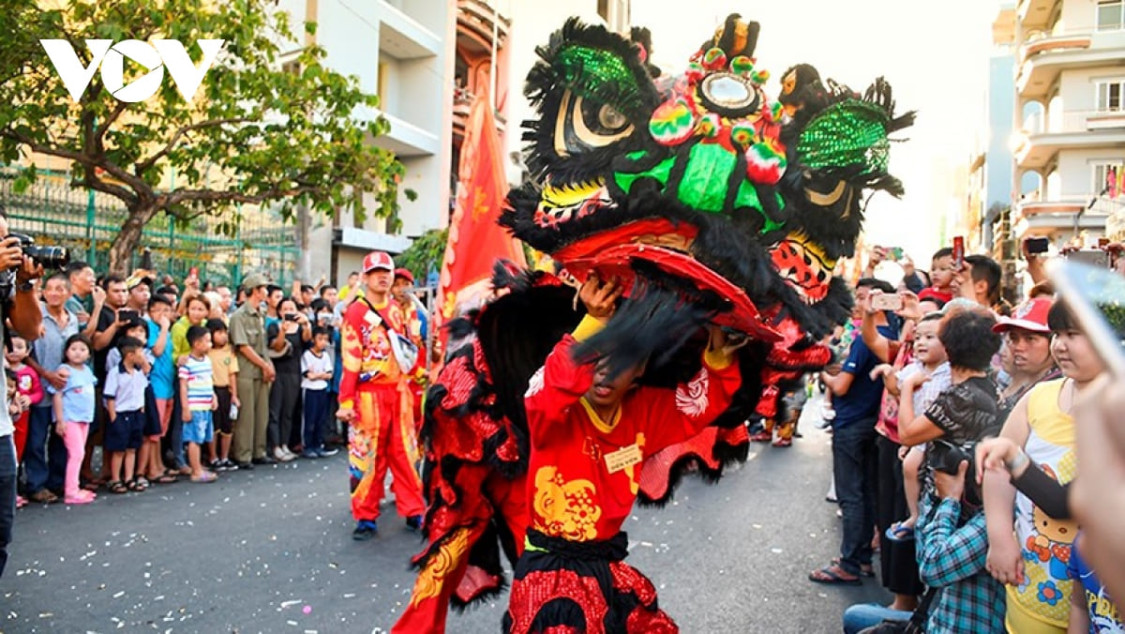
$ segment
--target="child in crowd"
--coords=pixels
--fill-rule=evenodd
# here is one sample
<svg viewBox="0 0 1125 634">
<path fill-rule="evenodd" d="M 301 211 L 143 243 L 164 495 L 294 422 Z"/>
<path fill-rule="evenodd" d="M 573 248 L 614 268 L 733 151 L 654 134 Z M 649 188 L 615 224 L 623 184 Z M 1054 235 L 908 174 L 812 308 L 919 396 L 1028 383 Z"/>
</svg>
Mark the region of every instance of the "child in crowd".
<svg viewBox="0 0 1125 634">
<path fill-rule="evenodd" d="M 201 463 L 201 445 L 212 441 L 213 433 L 212 413 L 218 405 L 213 386 L 213 370 L 208 354 L 211 348 L 211 334 L 203 326 L 193 325 L 187 329 L 186 338 L 190 346 L 189 352 L 179 369 L 180 395 L 182 403 L 183 440 L 187 446 L 187 456 L 193 482 L 202 483 L 214 482 L 217 478 L 213 472 L 203 470 Z"/>
<path fill-rule="evenodd" d="M 212 346 L 208 355 L 212 366 L 214 389 L 218 404 L 213 416 L 214 426 L 218 439 L 211 447 L 211 467 L 213 471 L 230 471 L 238 468 L 230 459 L 230 451 L 233 435 L 232 407 L 237 408 L 241 407 L 237 389 L 238 361 L 229 344 L 229 334 L 227 324 L 220 318 L 210 318 L 206 325 L 211 335 Z"/>
<path fill-rule="evenodd" d="M 19 464 L 23 446 L 26 442 L 27 427 L 26 423 L 30 406 L 30 399 L 25 395 L 19 393 L 17 389 L 17 375 L 9 366 L 6 360 L 4 370 L 7 392 L 7 406 L 10 419 L 14 422 L 15 430 L 13 434 L 13 443 L 17 452 L 15 465 Z M 15 497 L 15 508 L 21 508 L 27 504 L 27 500 L 17 493 Z M 20 419 L 24 420 L 24 426 L 22 432 L 19 426 Z"/>
<path fill-rule="evenodd" d="M 148 307 L 148 322 L 147 347 L 153 357 L 152 369 L 149 376 L 153 407 L 148 413 L 149 422 L 146 430 L 144 443 L 139 453 L 138 473 L 147 473 L 147 480 L 162 484 L 173 483 L 177 481 L 176 471 L 164 468 L 161 453 L 161 440 L 168 431 L 172 417 L 176 377 L 174 354 L 170 331 L 172 321 L 173 305 L 166 295 L 157 293 L 151 297 Z"/>
<path fill-rule="evenodd" d="M 313 329 L 313 346 L 304 352 L 301 359 L 302 384 L 304 423 L 304 448 L 301 455 L 305 458 L 316 458 L 334 455 L 336 450 L 326 451 L 324 447 L 324 429 L 329 407 L 329 394 L 328 385 L 333 375 L 333 359 L 327 351 L 330 335 L 329 328 L 318 326 Z"/>
<path fill-rule="evenodd" d="M 91 357 L 92 347 L 84 335 L 76 334 L 68 338 L 64 347 L 64 363 L 57 369 L 67 375 L 65 387 L 58 390 L 48 383 L 47 389 L 52 395 L 57 434 L 63 439 L 67 452 L 67 460 L 64 487 L 65 502 L 69 504 L 84 504 L 92 502 L 97 494 L 80 488 L 79 475 L 85 454 L 85 448 L 90 425 L 94 419 L 96 378 L 87 363 Z"/>
<path fill-rule="evenodd" d="M 106 485 L 112 493 L 121 494 L 129 490 L 139 492 L 148 488 L 143 482 L 134 478 L 134 462 L 137 450 L 142 446 L 145 423 L 145 392 L 149 382 L 144 369 L 150 365 L 145 357 L 145 344 L 131 333 L 123 337 L 114 351 L 120 360 L 112 364 L 107 363 L 106 383 L 103 390 L 108 418 L 105 445 L 111 464 L 111 481 Z M 126 332 L 143 333 L 148 329 L 142 321 L 137 327 L 130 327 Z"/>
<path fill-rule="evenodd" d="M 938 299 L 943 303 L 949 303 L 953 298 L 953 290 L 952 285 L 956 276 L 953 261 L 953 248 L 945 247 L 935 252 L 932 258 L 930 275 L 932 286 L 918 294 L 919 299 L 934 298 Z"/>
<path fill-rule="evenodd" d="M 904 380 L 901 387 L 900 408 L 900 436 L 904 447 L 930 443 L 925 450 L 927 490 L 932 491 L 932 469 L 955 469 L 958 450 L 965 452 L 967 445 L 989 434 L 996 435 L 1003 421 L 999 420 L 998 391 L 989 374 L 991 361 L 1000 348 L 1000 336 L 991 329 L 997 323 L 989 312 L 977 308 L 954 308 L 944 319 L 939 331 L 940 342 L 945 349 L 950 367 L 950 387 L 940 393 L 921 414 L 916 414 L 914 394 L 929 378 L 923 373 L 916 373 Z M 974 491 L 969 501 L 978 506 L 982 502 Z"/>
<path fill-rule="evenodd" d="M 912 412 L 924 412 L 940 393 L 951 385 L 951 372 L 946 351 L 939 337 L 939 330 L 943 314 L 931 313 L 924 316 L 914 329 L 913 351 L 914 361 L 895 373 L 890 371 L 890 365 L 881 365 L 873 372 L 884 375 L 886 390 L 900 399 L 899 405 L 901 413 L 901 400 L 906 392 L 899 389 L 915 377 L 925 377 L 925 382 L 913 389 L 911 394 L 904 397 L 912 399 Z M 920 446 L 912 448 L 903 447 L 899 452 L 903 462 L 904 489 L 909 515 L 906 519 L 895 523 L 886 531 L 889 539 L 910 539 L 918 517 L 918 503 L 921 490 L 918 477 L 922 463 L 924 447 Z"/>
<path fill-rule="evenodd" d="M 8 369 L 12 372 L 15 382 L 14 390 L 7 393 L 14 398 L 21 408 L 20 416 L 12 418 L 15 429 L 14 436 L 17 464 L 21 461 L 27 438 L 28 424 L 30 407 L 39 404 L 44 396 L 42 385 L 36 372 L 29 366 L 24 363 L 29 354 L 29 346 L 27 341 L 14 333 L 10 338 L 11 348 L 5 355 Z"/>
<path fill-rule="evenodd" d="M 175 362 L 178 367 L 185 361 L 190 353 L 191 346 L 186 337 L 187 330 L 192 326 L 204 327 L 211 311 L 210 301 L 197 289 L 188 287 L 183 294 L 178 311 L 180 318 L 173 323 L 169 331 Z M 186 441 L 183 437 L 183 419 L 188 416 L 186 402 L 174 399 L 170 427 L 168 435 L 175 465 L 180 475 L 191 475 L 193 470 L 186 463 L 184 448 Z M 176 417 L 177 410 L 180 414 Z"/>
</svg>

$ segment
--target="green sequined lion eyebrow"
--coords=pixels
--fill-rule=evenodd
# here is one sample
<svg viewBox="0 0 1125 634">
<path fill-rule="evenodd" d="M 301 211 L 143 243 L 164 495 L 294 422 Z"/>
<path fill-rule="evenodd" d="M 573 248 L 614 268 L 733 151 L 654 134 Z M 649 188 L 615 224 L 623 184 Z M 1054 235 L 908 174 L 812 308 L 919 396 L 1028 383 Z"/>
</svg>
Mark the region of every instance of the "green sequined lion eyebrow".
<svg viewBox="0 0 1125 634">
<path fill-rule="evenodd" d="M 617 53 L 608 50 L 579 45 L 573 45 L 561 48 L 554 62 L 558 70 L 562 81 L 585 99 L 594 99 L 600 102 L 610 104 L 622 112 L 635 113 L 641 112 L 644 106 L 639 85 L 631 70 Z"/>
</svg>

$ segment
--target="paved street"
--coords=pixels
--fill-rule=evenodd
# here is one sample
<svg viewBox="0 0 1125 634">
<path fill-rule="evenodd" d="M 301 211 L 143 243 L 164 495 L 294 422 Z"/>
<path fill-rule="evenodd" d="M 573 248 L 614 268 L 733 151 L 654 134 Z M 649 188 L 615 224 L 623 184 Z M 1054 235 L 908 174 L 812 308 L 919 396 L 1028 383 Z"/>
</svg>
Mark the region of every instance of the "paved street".
<svg viewBox="0 0 1125 634">
<path fill-rule="evenodd" d="M 18 511 L 11 557 L 0 585 L 2 632 L 225 632 L 364 633 L 387 631 L 408 598 L 413 579 L 406 562 L 421 544 L 387 505 L 379 539 L 360 544 L 351 540 L 344 454 L 326 460 L 304 461 L 227 475 L 214 485 L 175 484 L 117 497 L 104 492 L 92 506 L 32 506 Z M 810 427 L 790 451 L 755 445 L 753 459 L 714 487 L 690 477 L 682 484 L 674 502 L 664 509 L 639 509 L 626 525 L 632 543 L 629 561 L 647 574 L 659 588 L 661 604 L 687 632 L 839 632 L 840 612 L 852 601 L 888 599 L 874 580 L 859 588 L 822 587 L 806 581 L 807 571 L 830 560 L 838 546 L 838 523 L 833 506 L 824 502 L 829 470 L 828 436 Z M 497 632 L 504 605 L 496 603 L 451 617 L 449 632 Z"/>
</svg>

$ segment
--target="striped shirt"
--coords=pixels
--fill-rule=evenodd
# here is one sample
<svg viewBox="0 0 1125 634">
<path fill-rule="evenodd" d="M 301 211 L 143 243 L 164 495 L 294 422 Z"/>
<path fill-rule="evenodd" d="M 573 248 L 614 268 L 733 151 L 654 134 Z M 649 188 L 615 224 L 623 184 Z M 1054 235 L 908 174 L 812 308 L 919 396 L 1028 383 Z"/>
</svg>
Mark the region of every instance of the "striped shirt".
<svg viewBox="0 0 1125 634">
<path fill-rule="evenodd" d="M 208 356 L 201 360 L 189 355 L 186 362 L 179 370 L 179 379 L 187 383 L 188 401 L 188 406 L 191 411 L 210 411 L 214 395 L 213 376 L 211 362 Z"/>
<path fill-rule="evenodd" d="M 1005 597 L 1004 586 L 990 576 L 985 567 L 988 550 L 987 530 L 983 510 L 979 510 L 960 525 L 961 505 L 959 501 L 948 499 L 939 500 L 923 492 L 920 501 L 919 518 L 916 528 L 916 554 L 921 579 L 927 586 L 940 588 L 930 608 L 925 630 L 928 634 L 957 634 L 966 632 L 993 633 L 1004 633 Z"/>
</svg>

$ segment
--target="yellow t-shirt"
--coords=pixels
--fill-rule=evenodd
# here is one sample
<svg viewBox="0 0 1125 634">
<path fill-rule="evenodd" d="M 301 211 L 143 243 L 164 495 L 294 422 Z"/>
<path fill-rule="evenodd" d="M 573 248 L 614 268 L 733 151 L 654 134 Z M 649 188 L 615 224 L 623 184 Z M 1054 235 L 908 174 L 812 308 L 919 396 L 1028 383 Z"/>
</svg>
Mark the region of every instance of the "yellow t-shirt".
<svg viewBox="0 0 1125 634">
<path fill-rule="evenodd" d="M 1072 520 L 1057 520 L 1049 517 L 1039 509 L 1023 494 L 1018 494 L 1016 500 L 1016 536 L 1024 557 L 1024 584 L 1007 586 L 1007 605 L 1006 622 L 1009 631 L 1024 634 L 1064 634 L 1067 627 L 1073 583 L 1067 573 L 1071 547 L 1077 533 L 1077 523 Z M 1027 395 L 1030 432 L 1024 448 L 1028 456 L 1054 479 L 1063 484 L 1070 482 L 1076 474 L 1075 425 L 1073 418 L 1059 409 L 1059 397 L 1069 379 L 1059 379 L 1038 384 Z"/>
<path fill-rule="evenodd" d="M 213 383 L 215 387 L 229 387 L 232 373 L 237 374 L 239 370 L 238 362 L 230 344 L 221 348 L 213 348 L 209 353 L 209 357 L 212 365 Z"/>
</svg>

